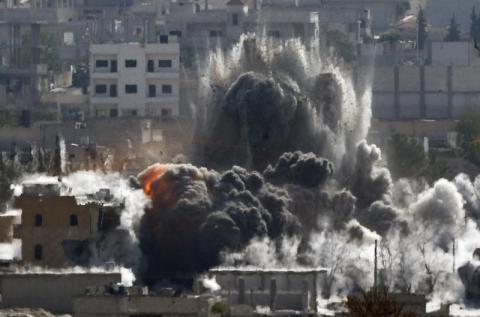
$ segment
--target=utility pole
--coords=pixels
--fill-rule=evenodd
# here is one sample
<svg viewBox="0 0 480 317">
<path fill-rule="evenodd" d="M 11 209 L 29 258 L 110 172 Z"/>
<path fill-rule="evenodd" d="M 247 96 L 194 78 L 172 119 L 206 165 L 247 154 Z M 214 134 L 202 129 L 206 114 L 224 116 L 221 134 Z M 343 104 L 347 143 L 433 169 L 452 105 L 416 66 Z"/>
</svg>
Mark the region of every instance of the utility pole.
<svg viewBox="0 0 480 317">
<path fill-rule="evenodd" d="M 453 273 L 457 272 L 456 271 L 456 262 L 455 264 L 456 260 L 456 240 L 454 237 L 453 242 Z"/>
<path fill-rule="evenodd" d="M 374 292 L 376 292 L 377 288 L 377 254 L 378 242 L 379 241 L 375 240 L 374 258 Z"/>
</svg>

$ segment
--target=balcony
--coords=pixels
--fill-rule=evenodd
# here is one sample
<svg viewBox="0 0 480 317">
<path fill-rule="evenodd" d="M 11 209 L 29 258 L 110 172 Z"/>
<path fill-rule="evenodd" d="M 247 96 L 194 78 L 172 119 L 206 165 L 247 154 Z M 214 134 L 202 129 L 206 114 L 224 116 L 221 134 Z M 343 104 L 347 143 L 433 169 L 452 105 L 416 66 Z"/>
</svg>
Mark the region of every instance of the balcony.
<svg viewBox="0 0 480 317">
<path fill-rule="evenodd" d="M 146 103 L 151 104 L 171 103 L 175 103 L 178 102 L 180 96 L 171 94 L 165 95 L 166 94 L 163 95 L 159 95 L 152 97 L 148 96 L 146 102 Z"/>
<path fill-rule="evenodd" d="M 47 66 L 43 64 L 36 65 L 30 65 L 11 67 L 13 66 L 0 65 L 0 76 L 7 77 L 11 76 L 14 77 L 24 77 L 39 76 L 43 76 L 48 75 Z"/>
<path fill-rule="evenodd" d="M 90 103 L 93 104 L 118 104 L 120 100 L 119 101 L 119 97 L 111 97 L 107 95 L 94 95 L 90 97 Z"/>
</svg>

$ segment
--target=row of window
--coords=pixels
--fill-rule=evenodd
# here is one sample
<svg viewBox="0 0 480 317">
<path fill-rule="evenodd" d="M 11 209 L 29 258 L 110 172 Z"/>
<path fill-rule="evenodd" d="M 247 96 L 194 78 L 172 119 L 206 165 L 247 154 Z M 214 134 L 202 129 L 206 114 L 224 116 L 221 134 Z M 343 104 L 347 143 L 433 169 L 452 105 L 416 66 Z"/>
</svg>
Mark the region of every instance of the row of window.
<svg viewBox="0 0 480 317">
<path fill-rule="evenodd" d="M 217 38 L 223 37 L 223 32 L 218 30 L 210 30 L 209 33 L 209 37 L 213 38 Z M 270 30 L 267 32 L 267 36 L 270 37 L 276 38 L 280 38 L 280 31 L 276 30 Z"/>
<path fill-rule="evenodd" d="M 113 118 L 118 117 L 118 109 L 97 109 L 95 112 L 96 117 L 109 117 Z M 135 117 L 138 115 L 138 111 L 134 109 L 126 109 L 122 110 L 122 115 L 128 117 Z M 164 118 L 166 118 L 170 117 L 172 113 L 170 109 L 168 109 L 162 108 L 160 112 L 160 116 Z"/>
<path fill-rule="evenodd" d="M 107 94 L 107 84 L 99 84 L 95 86 L 95 95 L 102 95 Z M 138 86 L 134 84 L 126 84 L 125 87 L 125 94 L 138 94 Z M 161 87 L 161 94 L 173 94 L 173 86 L 168 84 L 162 84 Z M 157 97 L 157 85 L 148 85 L 148 97 Z M 117 89 L 117 85 L 111 83 L 109 93 L 110 97 L 118 97 Z"/>
<path fill-rule="evenodd" d="M 70 226 L 77 226 L 79 225 L 78 216 L 75 214 L 71 214 L 69 218 L 69 222 Z M 43 224 L 43 215 L 41 214 L 36 214 L 34 223 L 36 227 L 41 227 Z"/>
<path fill-rule="evenodd" d="M 95 61 L 95 65 L 96 69 L 108 69 L 110 64 L 110 72 L 115 74 L 118 70 L 117 64 L 117 60 L 99 60 L 101 59 Z M 162 59 L 157 61 L 158 68 L 162 69 L 167 68 L 172 68 L 173 64 L 172 60 L 166 59 Z M 137 59 L 125 59 L 125 68 L 137 68 Z M 146 72 L 155 72 L 155 60 L 147 60 L 147 67 Z"/>
</svg>

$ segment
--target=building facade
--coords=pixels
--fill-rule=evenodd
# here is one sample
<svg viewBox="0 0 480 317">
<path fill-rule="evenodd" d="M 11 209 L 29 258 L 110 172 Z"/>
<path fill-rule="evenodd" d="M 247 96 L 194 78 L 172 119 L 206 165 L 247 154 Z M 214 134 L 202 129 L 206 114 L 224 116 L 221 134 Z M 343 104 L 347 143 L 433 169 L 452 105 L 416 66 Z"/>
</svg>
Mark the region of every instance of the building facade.
<svg viewBox="0 0 480 317">
<path fill-rule="evenodd" d="M 309 313 L 313 313 L 317 312 L 317 300 L 320 298 L 322 283 L 327 273 L 327 269 L 297 269 L 293 270 L 250 268 L 244 269 L 217 268 L 209 271 L 209 276 L 214 277 L 220 288 L 219 294 L 226 299 L 230 305 L 247 305 L 254 308 L 258 306 L 269 307 L 272 312 L 278 310 L 285 310 Z M 199 285 L 197 291 L 201 291 Z"/>
<path fill-rule="evenodd" d="M 23 194 L 15 198 L 15 208 L 22 209 L 21 224 L 15 227 L 14 237 L 22 240 L 21 252 L 22 256 L 22 263 L 37 266 L 53 268 L 58 268 L 80 264 L 88 265 L 88 258 L 82 264 L 82 257 L 84 257 L 84 250 L 88 248 L 89 239 L 94 238 L 99 231 L 118 226 L 118 220 L 112 219 L 116 206 L 107 202 L 110 198 L 110 193 L 106 190 L 89 197 L 78 197 L 65 194 L 61 183 L 53 182 L 51 183 L 23 183 Z"/>
<path fill-rule="evenodd" d="M 167 118 L 179 116 L 179 73 L 180 67 L 179 46 L 174 37 L 167 36 L 161 39 L 161 43 L 154 44 L 136 43 L 100 44 L 90 45 L 90 113 L 92 117 L 148 117 Z"/>
</svg>

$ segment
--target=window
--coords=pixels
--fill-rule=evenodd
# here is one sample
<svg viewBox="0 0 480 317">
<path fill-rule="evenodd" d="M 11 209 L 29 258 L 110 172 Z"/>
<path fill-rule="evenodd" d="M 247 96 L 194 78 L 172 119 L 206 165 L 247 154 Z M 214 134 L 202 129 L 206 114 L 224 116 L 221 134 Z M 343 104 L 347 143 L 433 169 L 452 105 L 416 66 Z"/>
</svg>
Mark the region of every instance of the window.
<svg viewBox="0 0 480 317">
<path fill-rule="evenodd" d="M 123 115 L 123 116 L 130 117 L 136 117 L 137 115 L 137 110 L 133 109 L 127 109 L 122 111 Z"/>
<path fill-rule="evenodd" d="M 96 68 L 107 68 L 108 66 L 108 60 L 96 60 L 95 64 Z"/>
<path fill-rule="evenodd" d="M 137 85 L 129 84 L 130 85 L 125 85 L 125 93 L 128 94 L 136 94 L 137 92 Z"/>
<path fill-rule="evenodd" d="M 110 72 L 112 73 L 116 73 L 117 71 L 117 60 L 111 60 L 110 68 Z"/>
<path fill-rule="evenodd" d="M 232 16 L 232 23 L 235 27 L 236 26 L 239 24 L 239 17 L 237 13 L 234 13 Z"/>
<path fill-rule="evenodd" d="M 161 109 L 161 116 L 164 117 L 168 117 L 170 114 L 170 110 L 168 109 Z"/>
<path fill-rule="evenodd" d="M 42 226 L 43 222 L 43 216 L 40 214 L 36 214 L 35 217 L 35 226 L 38 227 Z"/>
<path fill-rule="evenodd" d="M 108 114 L 107 110 L 102 109 L 98 109 L 95 111 L 96 117 L 101 118 L 107 117 L 108 115 Z"/>
<path fill-rule="evenodd" d="M 71 216 L 70 214 L 70 226 L 78 226 L 78 216 L 76 214 L 72 214 Z"/>
<path fill-rule="evenodd" d="M 173 89 L 172 85 L 162 85 L 162 93 L 165 94 L 171 94 L 173 90 Z"/>
<path fill-rule="evenodd" d="M 118 117 L 118 110 L 116 109 L 110 109 L 110 110 L 109 114 L 111 118 Z"/>
<path fill-rule="evenodd" d="M 214 37 L 212 38 L 218 37 L 222 37 L 223 35 L 221 31 L 213 30 L 212 29 L 209 33 L 209 37 Z"/>
<path fill-rule="evenodd" d="M 161 42 L 159 43 L 166 44 L 170 41 L 169 40 L 168 35 L 160 35 L 159 41 Z"/>
<path fill-rule="evenodd" d="M 107 85 L 103 84 L 99 84 L 101 85 L 96 85 L 95 88 L 95 94 L 106 94 L 107 92 Z"/>
<path fill-rule="evenodd" d="M 117 85 L 115 84 L 111 84 L 110 87 L 110 97 L 116 97 L 118 96 L 117 89 Z"/>
<path fill-rule="evenodd" d="M 34 256 L 35 260 L 42 260 L 43 256 L 43 249 L 42 245 L 38 244 L 34 246 Z"/>
<path fill-rule="evenodd" d="M 137 60 L 131 59 L 127 60 L 125 60 L 125 67 L 128 68 L 135 68 L 137 65 Z"/>
<path fill-rule="evenodd" d="M 159 60 L 158 63 L 159 68 L 171 68 L 172 66 L 172 60 Z"/>
<path fill-rule="evenodd" d="M 148 92 L 148 97 L 156 97 L 156 85 L 149 85 Z"/>
<path fill-rule="evenodd" d="M 154 60 L 148 60 L 147 65 L 147 72 L 151 73 L 155 72 L 155 69 Z"/>
<path fill-rule="evenodd" d="M 272 30 L 268 31 L 268 36 L 271 37 L 276 38 L 280 38 L 280 31 L 276 30 Z"/>
<path fill-rule="evenodd" d="M 179 38 L 183 37 L 182 36 L 182 32 L 178 30 L 172 30 L 174 31 L 170 31 L 169 34 L 173 36 L 177 36 Z"/>
</svg>

